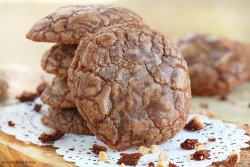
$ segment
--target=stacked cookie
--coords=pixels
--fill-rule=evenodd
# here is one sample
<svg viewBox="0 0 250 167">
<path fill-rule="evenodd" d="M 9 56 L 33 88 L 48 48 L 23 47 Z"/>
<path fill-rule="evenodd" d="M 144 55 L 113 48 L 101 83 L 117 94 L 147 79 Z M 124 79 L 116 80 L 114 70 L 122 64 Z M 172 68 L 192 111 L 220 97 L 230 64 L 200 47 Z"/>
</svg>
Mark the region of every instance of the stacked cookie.
<svg viewBox="0 0 250 167">
<path fill-rule="evenodd" d="M 42 66 L 45 71 L 57 75 L 50 86 L 44 91 L 41 97 L 42 101 L 51 106 L 48 114 L 44 114 L 43 123 L 55 128 L 69 130 L 72 125 L 79 133 L 79 128 L 86 128 L 80 133 L 85 134 L 93 133 L 100 140 L 110 147 L 120 151 L 135 146 L 158 144 L 163 143 L 174 136 L 184 128 L 190 109 L 191 99 L 190 82 L 186 63 L 176 46 L 159 32 L 153 30 L 148 26 L 144 24 L 139 16 L 127 9 L 113 6 L 96 5 L 98 6 L 68 6 L 60 9 L 38 22 L 27 35 L 28 39 L 38 41 L 59 43 L 46 52 L 42 60 Z M 61 126 L 66 124 L 70 126 Z"/>
<path fill-rule="evenodd" d="M 129 9 L 111 5 L 90 5 L 88 6 L 69 6 L 60 8 L 46 17 L 37 22 L 32 28 L 27 35 L 28 38 L 34 41 L 45 42 L 53 42 L 57 43 L 43 55 L 41 65 L 44 71 L 56 75 L 52 82 L 41 95 L 41 99 L 44 103 L 49 105 L 50 107 L 48 111 L 43 113 L 42 121 L 44 124 L 61 131 L 79 134 L 92 134 L 87 127 L 85 120 L 80 115 L 73 100 L 72 100 L 69 88 L 67 85 L 68 70 L 73 58 L 80 39 L 99 31 L 102 28 L 118 24 L 122 24 L 128 22 L 142 22 L 143 19 Z"/>
</svg>

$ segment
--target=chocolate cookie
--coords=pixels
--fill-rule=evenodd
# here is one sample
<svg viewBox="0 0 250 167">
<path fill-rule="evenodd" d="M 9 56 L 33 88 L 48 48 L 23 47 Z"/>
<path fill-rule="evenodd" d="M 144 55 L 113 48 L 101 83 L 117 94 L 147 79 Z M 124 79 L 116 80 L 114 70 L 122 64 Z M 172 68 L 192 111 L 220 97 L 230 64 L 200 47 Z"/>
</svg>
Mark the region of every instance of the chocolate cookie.
<svg viewBox="0 0 250 167">
<path fill-rule="evenodd" d="M 8 84 L 5 80 L 1 79 L 0 80 L 0 98 L 2 98 L 6 95 L 8 88 Z"/>
<path fill-rule="evenodd" d="M 147 146 L 164 142 L 176 135 L 185 125 L 190 108 L 191 99 L 190 82 L 186 63 L 176 46 L 158 32 L 151 30 L 148 26 L 135 24 L 128 24 L 126 25 L 119 25 L 107 28 L 82 40 L 78 46 L 73 61 L 69 70 L 68 83 L 74 100 L 80 113 L 84 118 L 88 124 L 89 129 L 102 141 L 110 147 L 120 151 L 125 150 L 133 146 L 138 146 L 142 145 Z"/>
<path fill-rule="evenodd" d="M 250 61 L 250 55 L 247 55 L 247 51 L 244 45 L 238 42 L 233 41 L 216 37 L 211 35 L 205 34 L 191 34 L 179 40 L 178 44 L 181 52 L 183 55 L 188 65 L 191 83 L 192 95 L 203 95 L 201 96 L 211 95 L 222 94 L 227 92 L 248 79 L 250 75 L 250 69 L 249 65 Z"/>
<path fill-rule="evenodd" d="M 142 18 L 135 13 L 130 10 L 129 9 L 112 5 L 87 5 L 85 6 L 68 6 L 60 8 L 46 17 L 37 22 L 27 34 L 27 38 L 28 38 L 34 41 L 43 42 L 49 42 L 71 44 L 78 44 L 81 38 L 85 37 L 90 34 L 97 32 L 100 28 L 109 26 L 119 24 L 130 22 L 141 22 Z"/>
<path fill-rule="evenodd" d="M 44 103 L 49 105 L 55 108 L 70 108 L 75 107 L 75 104 L 71 97 L 71 94 L 68 86 L 67 85 L 67 79 L 64 77 L 58 77 L 58 76 L 54 78 L 51 85 L 47 86 L 47 87 L 41 95 L 41 99 Z"/>
<path fill-rule="evenodd" d="M 77 45 L 58 44 L 57 44 L 52 47 L 52 48 L 45 52 L 42 59 L 41 65 L 43 69 L 44 70 L 49 73 L 61 76 L 67 77 L 68 75 L 68 70 L 72 61 Z"/>
<path fill-rule="evenodd" d="M 92 135 L 91 131 L 88 129 L 86 121 L 85 121 L 79 113 L 77 109 L 77 108 L 58 109 L 54 108 L 49 108 L 49 110 L 42 113 L 42 118 L 41 120 L 43 124 L 48 126 L 54 129 L 59 130 L 65 133 L 70 133 L 88 135 Z"/>
</svg>

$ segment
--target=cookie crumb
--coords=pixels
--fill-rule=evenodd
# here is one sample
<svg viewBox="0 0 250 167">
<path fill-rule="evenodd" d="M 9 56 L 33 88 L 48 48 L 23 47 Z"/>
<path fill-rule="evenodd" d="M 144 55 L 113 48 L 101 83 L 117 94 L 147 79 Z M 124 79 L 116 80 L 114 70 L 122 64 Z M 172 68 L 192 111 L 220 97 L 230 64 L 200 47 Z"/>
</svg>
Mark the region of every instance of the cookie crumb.
<svg viewBox="0 0 250 167">
<path fill-rule="evenodd" d="M 198 161 L 207 159 L 210 155 L 210 150 L 201 150 L 197 151 L 193 154 L 191 154 L 191 159 L 196 160 Z"/>
<path fill-rule="evenodd" d="M 120 167 L 125 167 L 127 166 L 123 163 L 121 163 Z"/>
<path fill-rule="evenodd" d="M 169 167 L 178 167 L 176 164 L 169 162 Z"/>
<path fill-rule="evenodd" d="M 155 164 L 153 162 L 149 162 L 148 165 L 148 167 L 155 167 Z"/>
<path fill-rule="evenodd" d="M 159 161 L 166 161 L 168 159 L 167 155 L 163 152 L 161 152 L 158 157 Z"/>
<path fill-rule="evenodd" d="M 152 154 L 159 152 L 160 151 L 160 147 L 157 145 L 151 145 L 150 149 L 151 147 L 151 153 L 154 153 Z"/>
<path fill-rule="evenodd" d="M 99 155 L 99 154 L 101 151 L 106 152 L 107 152 L 107 148 L 104 146 L 99 145 L 95 144 L 93 144 L 92 147 L 92 152 L 97 155 Z"/>
<path fill-rule="evenodd" d="M 41 82 L 43 83 L 39 84 L 36 90 L 37 90 L 37 94 L 40 96 L 47 87 L 49 85 L 45 82 Z"/>
<path fill-rule="evenodd" d="M 200 107 L 207 109 L 208 108 L 208 104 L 206 103 L 200 103 Z"/>
<path fill-rule="evenodd" d="M 120 156 L 121 156 L 117 163 L 117 164 L 121 164 L 124 163 L 125 165 L 129 165 L 133 166 L 138 164 L 138 162 L 143 155 L 144 154 L 138 153 L 129 154 L 125 153 L 121 153 Z"/>
<path fill-rule="evenodd" d="M 145 146 L 140 146 L 138 150 L 139 153 L 144 154 L 148 154 L 149 152 L 147 147 Z"/>
<path fill-rule="evenodd" d="M 208 138 L 208 141 L 213 142 L 217 141 L 216 140 L 216 138 L 212 137 L 213 138 Z"/>
<path fill-rule="evenodd" d="M 13 121 L 8 121 L 8 126 L 13 127 L 15 126 L 15 123 L 11 122 Z"/>
<path fill-rule="evenodd" d="M 60 139 L 63 135 L 64 137 L 64 133 L 62 131 L 56 130 L 57 131 L 49 132 L 45 132 L 41 134 L 38 138 L 42 143 L 44 143 L 57 140 Z"/>
<path fill-rule="evenodd" d="M 37 93 L 33 93 L 24 91 L 21 95 L 16 97 L 16 99 L 17 99 L 21 102 L 34 101 L 38 96 L 38 94 Z"/>
<path fill-rule="evenodd" d="M 42 105 L 40 104 L 35 104 L 34 108 L 33 109 L 34 111 L 39 112 L 40 112 Z"/>
<path fill-rule="evenodd" d="M 164 161 L 160 161 L 157 163 L 157 167 L 166 167 L 166 162 Z"/>
<path fill-rule="evenodd" d="M 107 156 L 106 152 L 102 151 L 100 151 L 99 154 L 99 159 L 102 161 L 106 161 L 107 160 Z"/>
<path fill-rule="evenodd" d="M 187 139 L 183 142 L 180 144 L 181 148 L 188 150 L 189 150 L 195 149 L 195 146 L 199 143 L 197 139 L 188 139 L 190 138 Z"/>
<path fill-rule="evenodd" d="M 221 95 L 220 99 L 223 101 L 227 101 L 228 99 L 228 95 L 229 94 L 225 93 Z"/>
<path fill-rule="evenodd" d="M 199 116 L 195 116 L 185 125 L 184 129 L 191 131 L 195 131 L 203 129 L 204 127 L 203 122 L 202 124 L 201 120 Z"/>
<path fill-rule="evenodd" d="M 232 167 L 236 164 L 240 162 L 240 154 L 239 153 L 233 152 L 228 158 L 227 162 L 227 166 L 230 167 Z"/>
</svg>

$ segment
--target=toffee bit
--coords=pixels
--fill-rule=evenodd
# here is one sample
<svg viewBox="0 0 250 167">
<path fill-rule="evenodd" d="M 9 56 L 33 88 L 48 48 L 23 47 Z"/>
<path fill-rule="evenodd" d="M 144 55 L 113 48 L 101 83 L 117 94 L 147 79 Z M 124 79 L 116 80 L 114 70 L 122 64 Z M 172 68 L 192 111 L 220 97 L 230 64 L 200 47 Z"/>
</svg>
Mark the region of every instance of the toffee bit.
<svg viewBox="0 0 250 167">
<path fill-rule="evenodd" d="M 107 152 L 107 148 L 104 146 L 99 145 L 95 144 L 93 144 L 92 147 L 92 152 L 97 155 L 99 155 L 99 154 L 101 151 L 106 152 Z"/>
<path fill-rule="evenodd" d="M 201 150 L 197 151 L 193 154 L 191 154 L 191 159 L 196 160 L 198 161 L 207 159 L 210 155 L 210 150 Z"/>
<path fill-rule="evenodd" d="M 49 133 L 45 133 L 47 132 L 42 133 L 38 138 L 42 143 L 44 143 L 57 140 L 61 138 L 63 135 L 64 137 L 64 133 L 62 131 L 56 130 L 56 131 Z"/>
<path fill-rule="evenodd" d="M 21 102 L 34 101 L 38 96 L 38 94 L 37 93 L 33 93 L 24 91 L 21 95 L 16 97 L 16 99 L 17 99 Z"/>
<path fill-rule="evenodd" d="M 191 131 L 195 131 L 203 129 L 204 127 L 203 122 L 202 124 L 201 120 L 199 116 L 195 116 L 185 125 L 184 129 Z"/>
<path fill-rule="evenodd" d="M 42 105 L 38 104 L 35 104 L 34 108 L 33 109 L 34 111 L 39 112 L 40 112 Z"/>
<path fill-rule="evenodd" d="M 101 161 L 107 161 L 107 156 L 106 152 L 102 151 L 100 151 L 98 156 Z"/>
<path fill-rule="evenodd" d="M 13 127 L 15 126 L 15 123 L 11 122 L 13 121 L 8 121 L 8 126 Z"/>
<path fill-rule="evenodd" d="M 195 149 L 195 146 L 199 143 L 197 139 L 188 139 L 190 138 L 187 139 L 183 142 L 180 144 L 181 148 L 188 150 L 189 150 Z"/>
<path fill-rule="evenodd" d="M 117 164 L 121 164 L 124 163 L 125 165 L 129 165 L 133 166 L 138 165 L 138 163 L 140 159 L 143 155 L 144 154 L 138 153 L 129 154 L 125 153 L 121 153 L 120 156 L 121 156 L 117 163 Z"/>
</svg>

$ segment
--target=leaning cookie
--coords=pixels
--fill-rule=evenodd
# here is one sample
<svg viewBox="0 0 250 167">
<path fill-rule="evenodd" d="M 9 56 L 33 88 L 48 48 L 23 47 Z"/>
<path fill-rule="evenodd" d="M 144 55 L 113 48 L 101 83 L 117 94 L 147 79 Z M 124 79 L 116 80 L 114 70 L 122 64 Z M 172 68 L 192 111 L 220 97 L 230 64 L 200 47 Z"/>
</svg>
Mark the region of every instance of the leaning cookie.
<svg viewBox="0 0 250 167">
<path fill-rule="evenodd" d="M 49 73 L 61 76 L 67 77 L 68 75 L 68 70 L 69 68 L 75 53 L 76 47 L 77 49 L 77 45 L 58 44 L 55 44 L 52 48 L 45 52 L 45 53 L 43 56 L 41 63 L 43 70 Z"/>
<path fill-rule="evenodd" d="M 58 109 L 54 108 L 49 108 L 49 110 L 42 113 L 42 118 L 41 120 L 43 124 L 48 126 L 54 129 L 59 130 L 65 133 L 70 133 L 86 135 L 92 135 L 91 131 L 88 129 L 86 121 L 85 121 L 79 113 L 77 109 L 77 108 Z"/>
<path fill-rule="evenodd" d="M 55 11 L 46 17 L 38 21 L 27 34 L 26 37 L 34 41 L 43 42 L 49 42 L 69 44 L 78 44 L 80 41 L 80 39 L 90 34 L 97 32 L 100 28 L 129 22 L 142 22 L 142 18 L 132 11 L 126 8 L 116 6 L 112 5 L 87 5 L 85 6 L 68 6 L 60 8 Z"/>
<path fill-rule="evenodd" d="M 1 79 L 0 80 L 0 99 L 5 97 L 5 96 L 7 93 L 8 88 L 8 84 L 5 80 Z"/>
<path fill-rule="evenodd" d="M 47 86 L 47 87 L 40 96 L 43 103 L 50 105 L 51 107 L 58 108 L 69 108 L 76 107 L 74 101 L 72 100 L 70 91 L 68 86 L 67 85 L 67 78 L 63 77 L 59 77 L 57 75 L 53 80 L 51 84 L 52 85 Z"/>
<path fill-rule="evenodd" d="M 152 30 L 148 26 L 135 24 L 128 24 L 110 27 L 103 30 L 82 40 L 78 46 L 69 71 L 68 82 L 71 92 L 72 98 L 75 102 L 80 113 L 88 124 L 89 128 L 93 133 L 99 139 L 110 147 L 122 151 L 134 146 L 158 144 L 162 143 L 175 136 L 185 125 L 190 109 L 191 98 L 190 83 L 187 66 L 177 47 L 173 44 L 160 33 Z"/>
<path fill-rule="evenodd" d="M 212 35 L 206 34 L 201 34 L 196 33 L 188 35 L 182 38 L 178 41 L 178 45 L 188 65 L 191 83 L 192 95 L 200 95 L 204 96 L 209 95 L 213 95 L 226 93 L 236 86 L 249 79 L 250 75 L 250 57 L 249 53 L 244 45 L 238 42 L 233 41 L 217 37 Z"/>
</svg>

